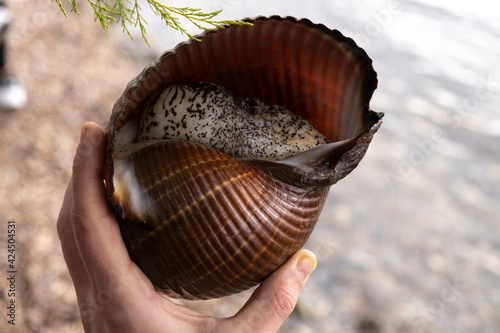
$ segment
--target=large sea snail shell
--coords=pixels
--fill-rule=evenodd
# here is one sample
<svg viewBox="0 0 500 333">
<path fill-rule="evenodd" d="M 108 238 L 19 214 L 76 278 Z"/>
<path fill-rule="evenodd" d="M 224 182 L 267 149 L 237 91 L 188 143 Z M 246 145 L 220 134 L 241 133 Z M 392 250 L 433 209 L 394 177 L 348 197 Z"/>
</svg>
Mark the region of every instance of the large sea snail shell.
<svg viewBox="0 0 500 333">
<path fill-rule="evenodd" d="M 195 299 L 215 298 L 239 292 L 256 285 L 281 265 L 306 242 L 318 219 L 330 187 L 358 165 L 381 122 L 382 114 L 369 110 L 369 101 L 377 85 L 376 74 L 366 53 L 340 32 L 312 23 L 308 20 L 274 16 L 248 19 L 254 26 L 232 26 L 202 35 L 201 42 L 185 42 L 165 54 L 130 83 L 115 105 L 107 129 L 107 152 L 105 175 L 109 202 L 119 222 L 123 237 L 131 257 L 151 280 L 157 289 L 172 297 Z M 138 143 L 137 125 L 142 116 L 171 84 L 186 84 L 204 82 L 220 85 L 240 96 L 257 97 L 269 103 L 284 107 L 307 120 L 330 141 L 280 161 L 234 158 L 206 145 L 180 140 L 153 141 Z M 126 173 L 119 181 L 115 172 L 119 166 Z"/>
</svg>

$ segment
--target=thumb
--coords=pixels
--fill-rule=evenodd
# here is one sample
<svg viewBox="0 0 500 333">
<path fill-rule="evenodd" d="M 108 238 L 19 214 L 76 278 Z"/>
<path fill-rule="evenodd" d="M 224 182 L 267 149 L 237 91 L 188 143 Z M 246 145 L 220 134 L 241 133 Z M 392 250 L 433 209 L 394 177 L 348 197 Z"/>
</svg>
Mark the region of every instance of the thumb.
<svg viewBox="0 0 500 333">
<path fill-rule="evenodd" d="M 315 255 L 310 251 L 302 249 L 293 255 L 284 265 L 262 282 L 242 309 L 231 319 L 237 322 L 232 323 L 239 331 L 246 332 L 276 332 L 295 307 L 300 292 L 312 271 L 316 268 L 317 262 Z"/>
</svg>

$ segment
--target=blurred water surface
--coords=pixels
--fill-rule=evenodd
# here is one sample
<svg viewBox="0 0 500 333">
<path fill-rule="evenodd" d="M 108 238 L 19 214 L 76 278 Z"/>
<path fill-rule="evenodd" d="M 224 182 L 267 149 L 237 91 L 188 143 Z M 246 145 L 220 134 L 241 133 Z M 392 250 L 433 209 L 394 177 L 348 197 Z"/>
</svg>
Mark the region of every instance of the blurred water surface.
<svg viewBox="0 0 500 333">
<path fill-rule="evenodd" d="M 499 162 L 500 128 L 500 4 L 489 0 L 463 1 L 398 0 L 390 1 L 280 1 L 202 0 L 196 1 L 170 1 L 171 5 L 199 7 L 208 10 L 224 9 L 221 18 L 230 19 L 276 14 L 303 17 L 339 30 L 367 51 L 378 74 L 379 86 L 372 99 L 371 108 L 385 113 L 384 123 L 359 167 L 332 189 L 320 221 L 307 246 L 317 254 L 320 263 L 302 293 L 296 310 L 281 329 L 285 332 L 500 332 L 500 166 Z M 187 38 L 173 32 L 165 33 L 164 24 L 148 16 L 150 49 L 156 56 Z M 137 37 L 133 44 L 142 43 Z"/>
</svg>

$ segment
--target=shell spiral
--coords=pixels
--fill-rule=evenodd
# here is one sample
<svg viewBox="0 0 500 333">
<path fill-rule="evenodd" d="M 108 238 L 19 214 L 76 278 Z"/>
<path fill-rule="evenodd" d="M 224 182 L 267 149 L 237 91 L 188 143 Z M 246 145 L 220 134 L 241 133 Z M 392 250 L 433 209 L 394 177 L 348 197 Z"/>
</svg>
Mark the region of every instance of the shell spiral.
<svg viewBox="0 0 500 333">
<path fill-rule="evenodd" d="M 281 265 L 307 241 L 319 217 L 331 185 L 344 177 L 358 165 L 381 122 L 382 114 L 371 111 L 367 105 L 378 83 L 369 58 L 353 41 L 322 25 L 313 24 L 309 20 L 275 16 L 247 19 L 253 26 L 233 26 L 200 35 L 201 42 L 186 42 L 163 54 L 159 60 L 130 82 L 124 93 L 117 101 L 106 129 L 107 153 L 105 172 L 108 199 L 120 225 L 123 238 L 131 257 L 151 280 L 157 289 L 169 296 L 191 299 L 203 299 L 221 297 L 242 291 L 256 285 Z M 283 160 L 237 159 L 206 145 L 174 139 L 153 141 L 147 144 L 137 144 L 137 125 L 142 113 L 156 101 L 165 88 L 173 84 L 208 82 L 227 87 L 240 96 L 252 96 L 287 108 L 308 121 L 332 143 L 320 145 Z M 131 132 L 122 139 L 122 133 L 130 128 Z"/>
</svg>

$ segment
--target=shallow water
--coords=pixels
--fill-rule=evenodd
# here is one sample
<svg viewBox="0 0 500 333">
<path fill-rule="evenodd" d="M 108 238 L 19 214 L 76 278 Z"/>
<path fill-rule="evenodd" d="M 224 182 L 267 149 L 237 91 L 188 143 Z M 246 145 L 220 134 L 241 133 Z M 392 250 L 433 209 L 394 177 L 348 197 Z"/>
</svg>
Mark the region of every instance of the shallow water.
<svg viewBox="0 0 500 333">
<path fill-rule="evenodd" d="M 361 327 L 377 327 L 379 332 L 497 332 L 500 325 L 500 165 L 499 161 L 500 125 L 500 34 L 499 5 L 492 1 L 411 1 L 262 1 L 221 0 L 217 1 L 171 1 L 172 5 L 180 4 L 212 10 L 224 8 L 221 18 L 230 19 L 276 14 L 303 17 L 339 30 L 367 51 L 378 74 L 379 84 L 371 103 L 372 109 L 385 112 L 384 123 L 359 167 L 343 181 L 333 187 L 320 221 L 307 246 L 318 255 L 319 264 L 302 293 L 296 310 L 282 328 L 282 332 L 364 332 Z M 150 25 L 148 37 L 153 47 L 142 52 L 158 54 L 187 39 L 148 18 Z"/>
</svg>

